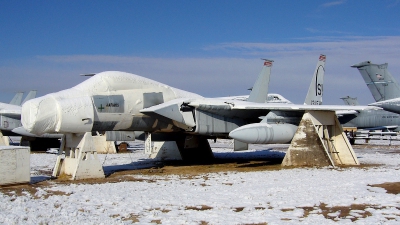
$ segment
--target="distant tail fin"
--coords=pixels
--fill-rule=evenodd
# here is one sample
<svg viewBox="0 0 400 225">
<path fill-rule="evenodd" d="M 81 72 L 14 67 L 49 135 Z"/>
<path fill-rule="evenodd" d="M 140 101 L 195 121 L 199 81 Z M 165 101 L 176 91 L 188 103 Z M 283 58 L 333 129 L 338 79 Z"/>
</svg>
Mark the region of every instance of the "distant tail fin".
<svg viewBox="0 0 400 225">
<path fill-rule="evenodd" d="M 264 61 L 264 65 L 262 70 L 257 79 L 247 100 L 248 101 L 250 102 L 265 103 L 267 98 L 269 85 L 271 71 L 272 63 L 273 65 L 273 60 L 263 59 Z"/>
<path fill-rule="evenodd" d="M 326 55 L 321 54 L 318 61 L 309 89 L 304 103 L 306 105 L 321 105 L 322 103 L 323 89 L 323 83 L 325 68 Z"/>
<path fill-rule="evenodd" d="M 21 104 L 21 105 L 25 103 L 27 101 L 36 97 L 37 91 L 35 90 L 31 90 L 25 98 L 24 100 Z"/>
<path fill-rule="evenodd" d="M 11 105 L 20 105 L 22 101 L 22 99 L 24 92 L 20 92 L 16 93 L 16 94 L 10 102 Z"/>
<path fill-rule="evenodd" d="M 350 105 L 355 106 L 359 105 L 357 98 L 355 97 L 345 96 L 347 97 L 343 97 L 341 98 L 345 104 L 346 105 Z"/>
<path fill-rule="evenodd" d="M 400 97 L 400 89 L 398 84 L 387 69 L 388 63 L 377 65 L 379 64 L 373 64 L 369 61 L 366 61 L 350 66 L 358 69 L 366 84 L 374 98 L 376 102 L 380 101 L 387 100 L 395 98 Z"/>
</svg>

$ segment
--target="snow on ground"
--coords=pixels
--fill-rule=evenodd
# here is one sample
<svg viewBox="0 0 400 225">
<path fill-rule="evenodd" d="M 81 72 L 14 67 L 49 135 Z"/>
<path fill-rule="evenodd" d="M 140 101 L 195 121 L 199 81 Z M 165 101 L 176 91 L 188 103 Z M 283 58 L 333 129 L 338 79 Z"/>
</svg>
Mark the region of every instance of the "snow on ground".
<svg viewBox="0 0 400 225">
<path fill-rule="evenodd" d="M 398 145 L 382 149 L 382 146 L 371 143 L 368 148 L 355 150 L 361 164 L 375 164 L 370 166 L 343 168 L 306 168 L 273 170 L 252 172 L 226 172 L 203 174 L 196 176 L 168 175 L 123 175 L 135 178 L 130 181 L 91 184 L 48 181 L 49 185 L 37 187 L 36 193 L 26 191 L 21 194 L 0 192 L 0 224 L 129 224 L 133 223 L 144 224 L 293 224 L 303 223 L 311 224 L 400 224 L 400 195 L 388 194 L 384 188 L 368 186 L 388 182 L 400 182 L 400 154 L 387 152 L 397 150 Z M 145 159 L 142 142 L 133 142 L 132 153 L 100 155 L 100 160 L 106 172 L 122 169 L 136 169 L 152 166 L 157 161 Z M 287 145 L 253 145 L 253 150 L 233 153 L 228 141 L 219 141 L 211 146 L 217 158 L 254 158 L 261 157 L 282 158 Z M 48 178 L 56 158 L 56 154 L 31 154 L 31 171 L 32 183 L 39 184 Z M 377 144 L 388 143 L 377 140 Z"/>
</svg>

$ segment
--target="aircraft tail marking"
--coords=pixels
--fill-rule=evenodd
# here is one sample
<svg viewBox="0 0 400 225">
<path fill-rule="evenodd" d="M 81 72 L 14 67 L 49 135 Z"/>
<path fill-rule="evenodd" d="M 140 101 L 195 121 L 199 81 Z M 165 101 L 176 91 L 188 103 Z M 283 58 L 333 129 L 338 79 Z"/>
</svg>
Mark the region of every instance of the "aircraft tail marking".
<svg viewBox="0 0 400 225">
<path fill-rule="evenodd" d="M 314 72 L 314 75 L 311 82 L 304 104 L 307 105 L 322 105 L 323 87 L 323 82 L 325 69 L 326 55 L 321 54 L 319 57 L 316 68 Z"/>
<path fill-rule="evenodd" d="M 400 87 L 396 81 L 387 69 L 389 63 L 381 64 L 373 64 L 369 61 L 366 61 L 350 66 L 358 69 L 361 75 L 374 98 L 377 102 L 391 99 L 395 98 L 400 97 Z"/>
<path fill-rule="evenodd" d="M 265 103 L 267 98 L 271 72 L 271 68 L 273 63 L 273 60 L 265 59 L 261 59 L 265 61 L 264 62 L 263 68 L 256 81 L 254 85 L 247 101 L 252 102 L 261 103 Z"/>
</svg>

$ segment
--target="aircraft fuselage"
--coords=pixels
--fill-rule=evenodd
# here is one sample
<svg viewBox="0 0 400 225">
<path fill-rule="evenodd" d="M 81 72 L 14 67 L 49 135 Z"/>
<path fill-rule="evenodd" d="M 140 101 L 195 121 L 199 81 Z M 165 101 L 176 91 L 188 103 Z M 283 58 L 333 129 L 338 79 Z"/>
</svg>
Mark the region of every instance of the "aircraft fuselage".
<svg viewBox="0 0 400 225">
<path fill-rule="evenodd" d="M 345 127 L 369 128 L 387 126 L 396 125 L 400 126 L 400 115 L 395 113 L 388 112 L 383 110 L 366 110 L 364 111 L 360 111 L 360 113 L 356 114 L 354 114 L 344 115 L 338 118 L 340 123 Z"/>
</svg>

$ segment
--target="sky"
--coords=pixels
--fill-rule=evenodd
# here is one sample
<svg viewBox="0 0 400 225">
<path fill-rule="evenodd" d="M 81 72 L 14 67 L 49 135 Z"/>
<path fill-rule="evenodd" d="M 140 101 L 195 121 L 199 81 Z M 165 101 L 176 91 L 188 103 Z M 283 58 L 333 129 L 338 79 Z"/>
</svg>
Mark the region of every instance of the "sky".
<svg viewBox="0 0 400 225">
<path fill-rule="evenodd" d="M 360 74 L 350 65 L 369 60 L 376 64 L 389 63 L 389 72 L 400 81 L 400 0 L 384 0 L 380 1 L 364 0 L 326 0 L 295 1 L 287 0 L 275 1 L 247 0 L 213 1 L 209 0 L 195 1 L 174 0 L 166 1 L 123 1 L 24 1 L 0 1 L 0 102 L 9 102 L 17 91 L 37 90 L 39 96 L 69 88 L 87 79 L 79 74 L 95 73 L 110 70 L 129 72 L 161 82 L 174 87 L 209 97 L 231 96 L 248 94 L 262 68 L 261 58 L 274 59 L 269 91 L 281 94 L 292 102 L 302 104 L 308 89 L 319 55 L 327 54 L 324 85 L 324 104 L 342 104 L 340 97 L 349 95 L 357 98 L 361 104 L 368 104 L 374 101 Z"/>
</svg>

